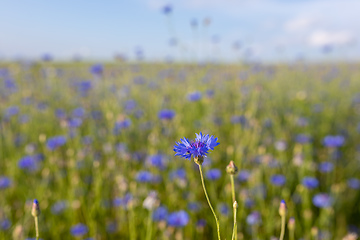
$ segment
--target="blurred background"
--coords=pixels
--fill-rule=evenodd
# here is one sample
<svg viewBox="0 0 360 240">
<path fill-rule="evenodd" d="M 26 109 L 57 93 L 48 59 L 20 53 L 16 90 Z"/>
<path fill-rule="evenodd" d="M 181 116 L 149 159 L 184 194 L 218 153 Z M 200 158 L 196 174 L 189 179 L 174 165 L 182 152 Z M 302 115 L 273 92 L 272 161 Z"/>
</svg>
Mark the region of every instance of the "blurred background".
<svg viewBox="0 0 360 240">
<path fill-rule="evenodd" d="M 232 62 L 241 60 L 246 61 L 264 61 L 269 62 L 305 60 L 312 61 L 353 61 L 359 59 L 360 48 L 357 42 L 360 35 L 359 14 L 360 2 L 355 0 L 342 1 L 338 0 L 260 0 L 253 1 L 245 0 L 192 0 L 174 1 L 152 0 L 114 1 L 101 2 L 97 1 L 71 1 L 51 2 L 41 0 L 33 2 L 21 1 L 3 1 L 0 11 L 0 27 L 2 31 L 0 41 L 0 56 L 1 60 L 18 59 L 38 59 L 47 55 L 59 61 L 74 59 L 103 60 L 112 60 L 115 56 L 129 60 L 162 61 L 209 61 Z"/>
</svg>

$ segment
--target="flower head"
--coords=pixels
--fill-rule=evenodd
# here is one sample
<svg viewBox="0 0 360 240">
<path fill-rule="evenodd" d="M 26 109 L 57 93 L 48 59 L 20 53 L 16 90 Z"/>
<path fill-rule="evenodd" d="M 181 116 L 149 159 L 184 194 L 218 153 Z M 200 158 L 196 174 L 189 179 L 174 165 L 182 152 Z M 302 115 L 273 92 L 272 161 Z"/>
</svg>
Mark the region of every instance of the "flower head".
<svg viewBox="0 0 360 240">
<path fill-rule="evenodd" d="M 175 156 L 180 156 L 182 157 L 190 160 L 192 155 L 196 158 L 202 158 L 207 157 L 208 151 L 210 150 L 214 150 L 214 146 L 215 147 L 221 143 L 217 142 L 218 138 L 213 137 L 215 136 L 203 135 L 200 131 L 200 135 L 196 133 L 196 139 L 192 141 L 188 141 L 190 140 L 186 138 L 181 139 L 181 142 L 177 142 L 175 146 L 174 147 L 174 151 L 176 152 Z"/>
</svg>

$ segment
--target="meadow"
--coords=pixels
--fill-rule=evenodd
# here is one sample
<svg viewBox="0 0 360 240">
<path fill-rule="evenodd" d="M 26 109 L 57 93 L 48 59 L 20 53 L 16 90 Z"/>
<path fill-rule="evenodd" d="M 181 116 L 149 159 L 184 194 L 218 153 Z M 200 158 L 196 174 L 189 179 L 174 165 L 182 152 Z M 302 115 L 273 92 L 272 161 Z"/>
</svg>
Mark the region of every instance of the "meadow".
<svg viewBox="0 0 360 240">
<path fill-rule="evenodd" d="M 183 138 L 195 139 L 196 132 L 215 136 L 220 144 L 210 151 L 202 164 L 207 192 L 219 220 L 222 239 L 232 239 L 233 223 L 233 208 L 231 179 L 225 168 L 233 160 L 239 171 L 234 175 L 235 197 L 237 204 L 237 239 L 278 239 L 282 222 L 278 211 L 282 199 L 287 206 L 285 239 L 341 239 L 350 232 L 359 232 L 360 222 L 360 144 L 360 69 L 358 64 L 311 64 L 299 63 L 286 65 L 236 64 L 186 64 L 132 63 L 118 62 L 99 64 L 80 62 L 44 62 L 14 62 L 0 63 L 0 239 L 35 239 L 35 223 L 31 212 L 34 199 L 38 200 L 41 213 L 38 218 L 40 239 L 159 239 L 164 240 L 217 239 L 216 224 L 204 194 L 197 164 L 174 154 L 174 145 Z"/>
</svg>

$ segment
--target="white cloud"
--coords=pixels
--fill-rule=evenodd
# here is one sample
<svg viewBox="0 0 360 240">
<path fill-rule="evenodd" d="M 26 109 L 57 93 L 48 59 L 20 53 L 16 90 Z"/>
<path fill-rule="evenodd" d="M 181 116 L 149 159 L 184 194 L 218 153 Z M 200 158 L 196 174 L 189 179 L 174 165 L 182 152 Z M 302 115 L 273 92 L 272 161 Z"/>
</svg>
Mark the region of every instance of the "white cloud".
<svg viewBox="0 0 360 240">
<path fill-rule="evenodd" d="M 299 18 L 292 19 L 286 22 L 284 26 L 285 30 L 293 32 L 296 31 L 302 31 L 307 29 L 312 26 L 316 23 L 315 19 L 310 17 L 297 17 Z"/>
<path fill-rule="evenodd" d="M 327 45 L 346 45 L 355 42 L 355 39 L 352 33 L 345 31 L 330 32 L 330 31 L 319 30 L 314 32 L 309 36 L 308 41 L 309 45 L 317 47 Z"/>
</svg>

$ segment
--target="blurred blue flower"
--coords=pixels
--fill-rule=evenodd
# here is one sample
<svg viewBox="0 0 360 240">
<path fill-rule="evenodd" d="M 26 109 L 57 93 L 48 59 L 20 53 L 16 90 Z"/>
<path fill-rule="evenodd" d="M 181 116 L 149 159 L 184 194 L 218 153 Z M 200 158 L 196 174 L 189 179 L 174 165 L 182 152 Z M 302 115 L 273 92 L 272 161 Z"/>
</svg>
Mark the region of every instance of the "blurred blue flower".
<svg viewBox="0 0 360 240">
<path fill-rule="evenodd" d="M 19 160 L 18 165 L 19 168 L 27 171 L 32 172 L 38 169 L 38 165 L 36 160 L 31 156 L 25 156 Z"/>
<path fill-rule="evenodd" d="M 221 171 L 218 169 L 211 169 L 207 171 L 206 174 L 207 179 L 212 180 L 216 180 L 220 178 L 221 176 Z"/>
<path fill-rule="evenodd" d="M 277 174 L 279 175 L 275 175 L 271 176 L 271 183 L 276 186 L 283 186 L 285 184 L 286 180 L 286 179 L 284 175 Z"/>
<path fill-rule="evenodd" d="M 81 107 L 77 108 L 72 111 L 72 116 L 76 118 L 80 118 L 84 117 L 85 113 L 85 109 Z"/>
<path fill-rule="evenodd" d="M 15 92 L 17 90 L 17 86 L 15 80 L 10 78 L 6 78 L 4 81 L 4 87 L 9 90 L 13 92 Z"/>
<path fill-rule="evenodd" d="M 304 177 L 302 180 L 302 186 L 303 184 L 306 188 L 311 189 L 313 189 L 317 187 L 318 187 L 319 183 L 319 182 L 316 178 L 312 177 Z"/>
<path fill-rule="evenodd" d="M 198 228 L 201 228 L 205 227 L 207 223 L 205 219 L 199 219 L 196 224 L 197 229 Z"/>
<path fill-rule="evenodd" d="M 55 115 L 58 119 L 62 119 L 66 118 L 66 112 L 62 109 L 56 109 L 55 111 Z"/>
<path fill-rule="evenodd" d="M 129 119 L 123 119 L 125 120 L 121 120 L 116 122 L 115 123 L 113 130 L 113 133 L 116 135 L 118 135 L 122 129 L 125 129 L 130 127 L 131 125 L 131 120 Z"/>
<path fill-rule="evenodd" d="M 319 164 L 319 171 L 323 173 L 327 173 L 332 171 L 334 167 L 333 164 L 334 163 L 328 162 L 323 162 Z"/>
<path fill-rule="evenodd" d="M 168 5 L 166 5 L 162 8 L 162 12 L 166 15 L 171 13 L 172 11 L 172 7 L 169 3 Z"/>
<path fill-rule="evenodd" d="M 183 227 L 187 225 L 189 221 L 189 216 L 186 211 L 180 210 L 182 211 L 174 212 L 168 215 L 167 222 L 169 226 L 178 227 Z"/>
<path fill-rule="evenodd" d="M 66 142 L 66 138 L 63 136 L 54 136 L 56 137 L 49 138 L 47 141 L 46 145 L 49 150 L 54 150 L 61 146 L 63 146 Z"/>
<path fill-rule="evenodd" d="M 221 214 L 225 216 L 229 215 L 230 211 L 230 210 L 227 204 L 223 203 L 220 203 L 219 206 L 219 210 Z"/>
<path fill-rule="evenodd" d="M 317 194 L 313 197 L 312 201 L 315 206 L 321 208 L 326 208 L 331 206 L 333 202 L 333 199 L 328 194 L 324 193 L 320 193 L 318 194 Z"/>
<path fill-rule="evenodd" d="M 248 180 L 251 175 L 251 173 L 250 172 L 246 170 L 241 170 L 243 171 L 240 171 L 237 177 L 237 178 L 240 182 L 244 182 L 248 181 Z"/>
<path fill-rule="evenodd" d="M 78 83 L 77 82 L 76 88 L 77 86 L 77 91 L 81 94 L 79 95 L 86 96 L 91 89 L 92 89 L 92 85 L 91 81 L 82 81 Z"/>
<path fill-rule="evenodd" d="M 47 53 L 46 53 L 41 56 L 41 60 L 45 62 L 49 62 L 53 60 L 53 56 L 51 54 Z"/>
<path fill-rule="evenodd" d="M 90 136 L 84 136 L 82 139 L 82 143 L 86 145 L 90 145 L 93 141 L 92 137 Z"/>
<path fill-rule="evenodd" d="M 123 206 L 121 207 L 127 208 L 127 207 L 129 204 L 133 199 L 133 198 L 132 194 L 128 193 L 122 198 L 115 198 L 113 201 L 113 205 L 116 207 Z"/>
<path fill-rule="evenodd" d="M 199 211 L 201 206 L 198 202 L 189 202 L 187 206 L 190 211 L 195 212 Z"/>
<path fill-rule="evenodd" d="M 113 233 L 117 231 L 117 223 L 115 222 L 111 222 L 107 224 L 106 228 L 106 232 L 111 233 Z"/>
<path fill-rule="evenodd" d="M 231 123 L 234 124 L 242 124 L 240 125 L 245 126 L 247 123 L 247 118 L 243 115 L 235 115 L 231 117 Z"/>
<path fill-rule="evenodd" d="M 246 219 L 246 222 L 250 225 L 256 225 L 260 223 L 261 223 L 261 216 L 259 212 L 255 211 L 254 211 L 248 215 Z"/>
<path fill-rule="evenodd" d="M 85 225 L 81 223 L 80 223 L 76 225 L 72 227 L 71 226 L 70 232 L 72 236 L 76 237 L 80 237 L 88 233 L 88 227 Z"/>
<path fill-rule="evenodd" d="M 69 120 L 68 118 L 67 125 L 70 128 L 76 128 L 81 126 L 82 124 L 82 119 L 80 118 L 70 118 Z"/>
<path fill-rule="evenodd" d="M 323 145 L 327 147 L 340 147 L 345 143 L 345 139 L 344 137 L 340 135 L 334 136 L 328 135 L 330 136 L 326 136 L 323 140 Z"/>
<path fill-rule="evenodd" d="M 11 223 L 9 219 L 4 219 L 0 220 L 0 230 L 6 230 L 10 228 L 11 227 Z"/>
<path fill-rule="evenodd" d="M 19 107 L 17 106 L 12 106 L 8 107 L 5 111 L 5 117 L 8 118 L 12 117 L 13 116 L 18 114 L 19 112 Z"/>
<path fill-rule="evenodd" d="M 357 190 L 360 189 L 360 180 L 356 178 L 350 178 L 352 179 L 348 179 L 347 184 L 350 188 Z"/>
<path fill-rule="evenodd" d="M 175 112 L 174 110 L 164 109 L 160 111 L 159 110 L 158 117 L 159 119 L 164 120 L 172 120 L 175 116 Z"/>
<path fill-rule="evenodd" d="M 137 104 L 135 100 L 131 99 L 129 100 L 128 100 L 124 103 L 124 107 L 126 112 L 130 112 L 134 110 L 136 108 Z"/>
<path fill-rule="evenodd" d="M 311 141 L 311 137 L 309 135 L 303 134 L 299 134 L 295 137 L 295 141 L 298 143 L 303 144 L 310 143 Z"/>
<path fill-rule="evenodd" d="M 91 66 L 90 69 L 90 73 L 96 76 L 100 76 L 102 75 L 104 70 L 103 65 L 99 64 L 95 64 Z"/>
<path fill-rule="evenodd" d="M 186 179 L 186 173 L 185 169 L 181 168 L 174 170 L 173 171 L 169 173 L 169 176 L 170 180 L 179 179 Z"/>
<path fill-rule="evenodd" d="M 136 180 L 139 182 L 145 183 L 146 182 L 152 182 L 154 179 L 153 174 L 147 171 L 140 171 L 136 176 Z"/>
<path fill-rule="evenodd" d="M 175 156 L 180 156 L 182 157 L 190 160 L 192 155 L 194 155 L 194 157 L 206 157 L 208 153 L 209 150 L 214 150 L 214 147 L 218 146 L 220 143 L 217 142 L 217 138 L 213 137 L 215 136 L 203 135 L 200 131 L 200 135 L 196 133 L 196 137 L 195 141 L 191 141 L 191 142 L 186 138 L 181 139 L 181 143 L 179 142 L 175 143 L 178 144 L 174 146 L 174 151 L 176 152 Z"/>
<path fill-rule="evenodd" d="M 161 154 L 155 154 L 157 155 L 152 155 L 147 158 L 147 160 L 146 160 L 149 165 L 156 167 L 161 170 L 164 170 L 166 166 L 167 160 L 166 156 Z"/>
<path fill-rule="evenodd" d="M 52 213 L 56 215 L 60 214 L 66 209 L 68 204 L 67 201 L 61 200 L 62 201 L 58 201 L 52 205 L 51 210 Z"/>
<path fill-rule="evenodd" d="M 198 101 L 201 99 L 202 95 L 200 92 L 196 91 L 195 92 L 189 93 L 187 96 L 187 98 L 188 100 L 193 102 Z"/>
<path fill-rule="evenodd" d="M 13 183 L 12 182 L 8 177 L 4 176 L 0 176 L 0 189 L 5 189 L 9 187 L 11 187 L 9 186 Z"/>
<path fill-rule="evenodd" d="M 165 221 L 166 220 L 168 216 L 168 212 L 167 208 L 163 206 L 160 206 L 153 212 L 152 217 L 153 221 L 157 222 L 161 221 Z"/>
</svg>

